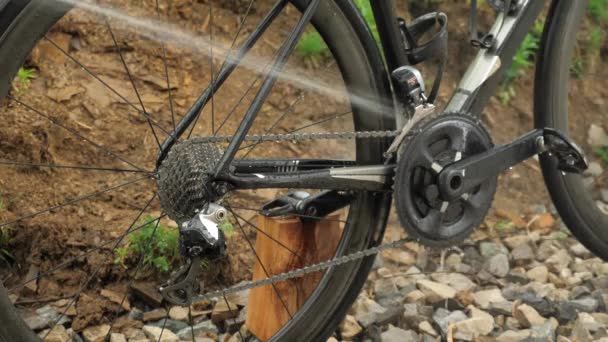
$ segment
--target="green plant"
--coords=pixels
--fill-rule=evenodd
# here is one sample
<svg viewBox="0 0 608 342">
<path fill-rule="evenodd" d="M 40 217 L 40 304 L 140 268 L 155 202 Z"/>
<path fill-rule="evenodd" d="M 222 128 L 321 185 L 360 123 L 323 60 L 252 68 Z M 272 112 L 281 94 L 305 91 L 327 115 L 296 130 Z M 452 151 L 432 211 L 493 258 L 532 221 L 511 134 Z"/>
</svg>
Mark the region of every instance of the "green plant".
<svg viewBox="0 0 608 342">
<path fill-rule="evenodd" d="M 17 77 L 17 83 L 15 86 L 15 91 L 19 94 L 20 94 L 28 90 L 30 86 L 31 82 L 32 79 L 36 78 L 36 74 L 34 69 L 28 69 L 23 67 L 18 70 Z"/>
<path fill-rule="evenodd" d="M 301 56 L 306 57 L 323 56 L 328 54 L 329 50 L 324 40 L 315 29 L 304 34 L 298 43 L 297 50 Z M 381 40 L 380 39 L 373 13 L 370 2 L 370 0 L 354 0 L 361 13 L 371 30 L 377 42 Z"/>
<path fill-rule="evenodd" d="M 5 264 L 9 264 L 12 263 L 15 259 L 14 255 L 10 252 L 10 247 L 9 243 L 10 241 L 10 237 L 9 232 L 5 229 L 0 228 L 0 262 Z"/>
<path fill-rule="evenodd" d="M 167 273 L 171 271 L 177 264 L 179 257 L 179 247 L 178 243 L 179 235 L 179 230 L 167 227 L 155 220 L 151 216 L 147 216 L 142 223 L 146 223 L 142 228 L 129 236 L 128 241 L 125 246 L 116 250 L 116 256 L 115 263 L 121 265 L 127 269 L 131 266 L 136 265 L 143 256 L 142 272 L 153 270 Z"/>
<path fill-rule="evenodd" d="M 507 105 L 516 94 L 514 86 L 515 81 L 528 72 L 534 65 L 534 57 L 540 45 L 540 41 L 544 26 L 544 21 L 537 21 L 530 32 L 526 36 L 524 40 L 515 55 L 510 66 L 506 71 L 501 85 L 501 89 L 498 94 L 503 104 Z"/>
<path fill-rule="evenodd" d="M 594 19 L 599 23 L 604 23 L 608 22 L 608 2 L 605 0 L 590 0 L 588 5 L 588 9 Z"/>
<path fill-rule="evenodd" d="M 597 156 L 606 164 L 608 165 L 608 146 L 604 146 L 606 147 L 600 147 L 595 149 L 594 151 Z"/>
</svg>

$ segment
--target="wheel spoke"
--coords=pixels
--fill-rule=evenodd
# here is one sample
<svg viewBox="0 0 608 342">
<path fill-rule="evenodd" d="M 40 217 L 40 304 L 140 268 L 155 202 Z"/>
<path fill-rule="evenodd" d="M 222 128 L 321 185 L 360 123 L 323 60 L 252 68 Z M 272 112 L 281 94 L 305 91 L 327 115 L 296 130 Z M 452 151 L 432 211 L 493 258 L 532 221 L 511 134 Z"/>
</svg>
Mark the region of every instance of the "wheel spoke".
<svg viewBox="0 0 608 342">
<path fill-rule="evenodd" d="M 94 167 L 85 166 L 65 165 L 58 165 L 42 164 L 28 163 L 6 162 L 0 162 L 0 166 L 21 167 L 45 168 L 64 169 L 71 169 L 91 171 L 121 172 L 130 173 L 140 173 L 153 174 L 150 172 L 141 170 L 121 169 L 110 168 Z"/>
<path fill-rule="evenodd" d="M 68 206 L 75 204 L 82 201 L 87 200 L 94 197 L 111 192 L 116 190 L 136 183 L 151 177 L 145 176 L 114 186 L 82 196 L 72 200 L 67 201 L 62 204 L 38 211 L 34 213 L 23 216 L 17 219 L 6 222 L 0 224 L 0 228 L 28 219 Z"/>
<path fill-rule="evenodd" d="M 144 118 L 148 120 L 155 126 L 165 133 L 168 136 L 173 136 L 173 133 L 167 130 L 163 127 L 146 113 L 144 112 L 124 96 L 117 91 L 106 82 L 101 79 L 100 77 L 69 53 L 66 51 L 50 38 L 46 35 L 42 38 L 50 43 L 63 54 L 79 66 L 83 70 L 92 77 L 101 83 L 105 87 L 121 99 L 128 105 L 140 114 L 144 116 Z"/>
<path fill-rule="evenodd" d="M 266 277 L 271 278 L 266 268 L 258 254 L 255 249 L 251 241 L 247 235 L 243 227 L 238 218 L 239 217 L 230 207 L 226 208 L 232 213 L 243 236 L 246 240 L 250 248 L 254 254 L 262 269 Z M 290 311 L 280 293 L 277 288 L 275 283 L 270 283 L 279 300 L 287 313 L 292 320 L 293 316 Z"/>
<path fill-rule="evenodd" d="M 130 232 L 137 222 L 141 217 L 157 196 L 156 192 L 153 197 L 149 200 L 143 209 L 138 214 L 129 227 L 120 237 L 109 254 L 99 263 L 90 276 L 74 295 L 64 310 L 61 314 L 56 320 L 53 325 L 44 337 L 43 340 L 47 340 L 46 339 L 50 333 L 60 321 L 65 316 L 68 311 L 74 304 L 79 296 L 82 292 L 89 284 L 95 277 L 103 265 L 107 262 L 109 258 L 116 249 L 124 239 Z"/>
<path fill-rule="evenodd" d="M 239 36 L 243 29 L 246 21 L 251 11 L 253 4 L 255 0 L 251 0 L 244 16 L 240 23 L 239 27 L 233 39 L 230 47 L 226 56 L 219 69 L 221 73 L 224 69 L 229 61 L 231 61 L 233 51 Z M 211 88 L 212 113 L 213 119 L 215 115 L 213 108 L 214 106 L 214 95 L 216 90 L 214 85 L 216 81 L 214 76 L 213 63 L 213 44 L 210 44 L 211 56 L 211 69 L 212 82 L 209 88 Z M 190 138 L 197 124 L 201 114 L 202 109 L 197 115 L 194 121 L 191 126 L 188 136 Z M 210 26 L 211 34 L 213 34 L 212 20 L 212 16 L 211 4 L 210 7 Z M 227 119 L 226 118 L 220 127 L 216 132 L 213 126 L 212 134 L 215 135 L 221 128 Z M 238 103 L 233 110 L 234 111 L 238 105 Z M 243 100 L 244 96 L 239 102 Z M 213 36 L 210 38 L 213 39 Z"/>
<path fill-rule="evenodd" d="M 267 233 L 262 230 L 254 224 L 240 215 L 235 212 L 234 212 L 232 207 L 228 206 L 227 208 L 235 217 L 235 218 L 243 220 L 246 223 L 253 228 L 253 229 L 262 234 L 285 249 L 295 256 L 305 261 L 304 257 L 303 257 L 288 247 L 284 244 L 274 238 Z"/>
<path fill-rule="evenodd" d="M 42 117 L 50 122 L 55 125 L 69 132 L 78 138 L 83 140 L 105 153 L 125 163 L 134 168 L 143 172 L 147 172 L 140 167 L 136 165 L 132 162 L 110 150 L 102 145 L 97 143 L 90 139 L 84 136 L 77 131 L 54 119 L 47 114 L 17 99 L 10 95 L 7 95 L 7 98 L 14 101 L 20 105 L 24 107 L 30 111 Z"/>
<path fill-rule="evenodd" d="M 232 309 L 228 300 L 225 294 L 222 294 L 223 299 L 225 303 L 228 308 L 229 312 L 232 312 Z M 217 278 L 216 276 L 216 281 L 219 286 L 224 289 L 226 288 L 225 284 L 221 281 L 219 275 Z M 240 338 L 240 341 L 246 341 L 240 331 L 240 327 L 237 328 L 239 328 L 237 331 Z M 233 318 L 233 323 L 236 327 L 236 318 Z M 238 305 L 235 309 L 238 311 Z"/>
<path fill-rule="evenodd" d="M 9 289 L 9 293 L 23 288 L 27 284 L 42 278 L 70 265 L 75 261 L 89 255 L 106 247 L 114 242 L 118 241 L 121 238 L 119 237 L 107 241 L 96 247 L 86 252 L 80 254 L 58 265 L 47 271 L 41 273 L 35 277 L 28 279 L 17 285 L 16 285 Z M 149 225 L 166 217 L 165 215 L 159 217 L 152 220 L 146 222 L 130 230 L 130 233 L 133 233 L 142 229 Z"/>
<path fill-rule="evenodd" d="M 142 112 L 146 114 L 146 118 L 152 133 L 160 151 L 162 147 L 150 118 L 149 114 L 147 112 L 139 91 L 131 72 L 125 59 L 121 48 L 118 43 L 117 39 L 106 16 L 104 16 L 105 23 L 109 32 L 122 64 L 127 74 L 137 98 L 140 104 Z"/>
<path fill-rule="evenodd" d="M 173 132 L 177 131 L 176 130 L 176 118 L 175 114 L 173 94 L 170 80 L 168 64 L 167 59 L 167 54 L 166 47 L 164 41 L 160 41 L 161 48 L 165 74 L 169 98 L 169 102 L 171 114 L 172 123 L 173 127 Z M 156 8 L 158 20 L 160 23 L 161 19 L 159 1 L 160 0 L 156 0 Z"/>
</svg>

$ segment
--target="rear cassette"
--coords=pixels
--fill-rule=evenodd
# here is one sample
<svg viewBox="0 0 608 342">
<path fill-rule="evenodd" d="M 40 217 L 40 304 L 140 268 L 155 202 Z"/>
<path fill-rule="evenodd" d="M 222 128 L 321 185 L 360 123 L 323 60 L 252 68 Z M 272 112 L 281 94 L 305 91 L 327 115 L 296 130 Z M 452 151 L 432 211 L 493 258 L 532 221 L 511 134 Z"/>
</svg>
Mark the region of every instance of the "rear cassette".
<svg viewBox="0 0 608 342">
<path fill-rule="evenodd" d="M 474 228 L 483 221 L 491 206 L 497 185 L 497 177 L 491 178 L 470 192 L 455 200 L 447 201 L 441 197 L 438 186 L 438 174 L 449 164 L 486 151 L 494 147 L 490 135 L 479 121 L 465 114 L 449 113 L 417 123 L 402 145 L 395 178 L 395 198 L 397 211 L 402 225 L 411 237 L 428 246 L 443 247 L 454 245 L 468 237 Z"/>
</svg>

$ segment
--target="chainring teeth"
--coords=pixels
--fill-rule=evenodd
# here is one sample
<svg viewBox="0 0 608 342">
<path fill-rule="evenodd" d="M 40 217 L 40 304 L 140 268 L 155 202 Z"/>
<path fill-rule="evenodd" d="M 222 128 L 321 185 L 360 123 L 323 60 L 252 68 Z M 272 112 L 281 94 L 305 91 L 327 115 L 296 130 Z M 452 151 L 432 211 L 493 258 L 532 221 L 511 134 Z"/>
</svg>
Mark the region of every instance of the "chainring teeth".
<svg viewBox="0 0 608 342">
<path fill-rule="evenodd" d="M 400 149 L 394 180 L 395 203 L 402 226 L 410 236 L 429 246 L 436 247 L 444 247 L 453 245 L 463 241 L 472 231 L 477 226 L 482 223 L 490 208 L 497 185 L 497 178 L 486 181 L 477 191 L 472 193 L 468 199 L 458 199 L 450 203 L 440 200 L 440 203 L 448 203 L 447 212 L 453 211 L 446 221 L 440 208 L 433 206 L 424 190 L 437 183 L 437 172 L 432 170 L 431 165 L 413 165 L 412 160 L 416 160 L 416 153 L 421 153 L 421 144 L 433 145 L 445 138 L 430 142 L 422 141 L 423 133 L 449 125 L 451 121 L 467 128 L 470 132 L 466 137 L 467 141 L 463 144 L 467 151 L 457 151 L 463 153 L 462 157 L 468 157 L 481 152 L 471 153 L 471 149 L 477 150 L 478 146 L 474 144 L 478 142 L 484 151 L 494 146 L 489 133 L 480 120 L 465 113 L 453 113 L 449 112 L 436 116 L 427 118 L 417 123 L 404 141 Z M 453 146 L 454 136 L 449 137 L 450 149 L 433 153 L 433 160 L 443 167 L 453 162 L 456 150 Z M 431 212 L 440 210 L 439 227 L 430 233 L 428 227 L 423 225 Z M 467 206 L 467 201 L 480 200 L 485 204 L 476 209 L 471 206 Z M 431 184 L 426 184 L 428 174 L 415 174 L 417 168 L 425 169 L 431 176 Z M 464 135 L 456 138 L 465 139 Z M 445 232 L 444 236 L 437 232 Z M 440 162 L 439 157 L 445 159 Z M 457 204 L 461 208 L 454 208 Z"/>
</svg>

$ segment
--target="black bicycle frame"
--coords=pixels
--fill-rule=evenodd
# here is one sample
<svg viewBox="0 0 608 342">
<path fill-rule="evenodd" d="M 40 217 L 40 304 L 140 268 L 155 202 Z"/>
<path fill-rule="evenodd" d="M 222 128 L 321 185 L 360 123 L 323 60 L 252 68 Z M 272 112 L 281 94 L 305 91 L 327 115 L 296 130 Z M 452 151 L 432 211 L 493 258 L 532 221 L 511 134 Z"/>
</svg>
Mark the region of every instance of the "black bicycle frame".
<svg viewBox="0 0 608 342">
<path fill-rule="evenodd" d="M 356 166 L 351 161 L 329 160 L 303 161 L 299 160 L 245 160 L 234 162 L 234 158 L 276 81 L 278 76 L 316 10 L 320 0 L 311 0 L 288 38 L 281 48 L 273 65 L 223 156 L 215 170 L 215 180 L 225 181 L 241 189 L 272 188 L 293 188 L 378 191 L 389 190 L 394 165 Z M 544 8 L 545 0 L 517 0 L 519 10 L 512 14 L 500 13 L 491 31 L 496 40 L 493 48 L 480 50 L 448 104 L 446 110 L 480 115 L 497 88 L 499 82 L 521 43 Z M 227 59 L 214 81 L 198 99 L 163 144 L 157 165 L 162 163 L 168 151 L 198 118 L 206 105 L 284 8 L 289 0 L 278 0 L 239 49 Z M 397 20 L 394 0 L 372 0 L 371 4 L 378 29 L 386 62 L 386 68 L 389 72 L 407 64 L 406 48 Z M 393 85 L 395 100 L 401 95 L 397 85 Z M 291 172 L 286 172 L 279 165 L 291 165 Z"/>
</svg>

